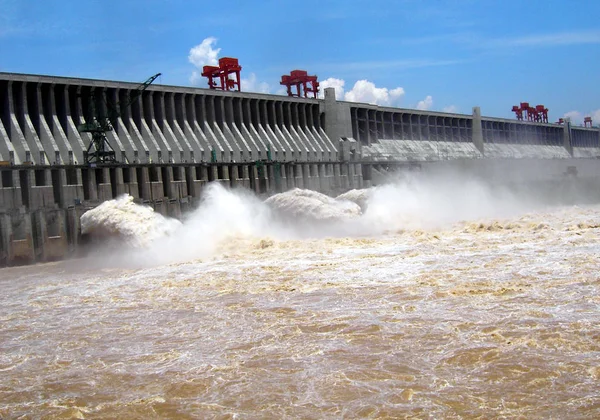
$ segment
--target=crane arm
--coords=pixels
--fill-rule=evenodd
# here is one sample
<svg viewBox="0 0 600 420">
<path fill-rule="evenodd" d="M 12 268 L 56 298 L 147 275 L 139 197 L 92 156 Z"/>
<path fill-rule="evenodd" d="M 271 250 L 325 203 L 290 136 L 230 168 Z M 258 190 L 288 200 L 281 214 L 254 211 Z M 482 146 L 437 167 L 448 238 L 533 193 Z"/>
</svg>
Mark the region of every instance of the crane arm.
<svg viewBox="0 0 600 420">
<path fill-rule="evenodd" d="M 130 106 L 142 93 L 144 91 L 162 74 L 158 73 L 149 78 L 143 83 L 136 88 L 131 91 L 128 97 L 124 100 L 120 101 L 116 104 L 107 103 L 109 110 L 109 119 L 114 120 L 121 116 L 121 111 L 126 108 Z"/>
<path fill-rule="evenodd" d="M 158 73 L 149 78 L 135 89 L 131 91 L 129 97 L 126 101 L 122 101 L 118 103 L 118 108 L 119 110 L 127 107 L 131 105 L 142 93 L 145 90 L 162 74 Z"/>
</svg>

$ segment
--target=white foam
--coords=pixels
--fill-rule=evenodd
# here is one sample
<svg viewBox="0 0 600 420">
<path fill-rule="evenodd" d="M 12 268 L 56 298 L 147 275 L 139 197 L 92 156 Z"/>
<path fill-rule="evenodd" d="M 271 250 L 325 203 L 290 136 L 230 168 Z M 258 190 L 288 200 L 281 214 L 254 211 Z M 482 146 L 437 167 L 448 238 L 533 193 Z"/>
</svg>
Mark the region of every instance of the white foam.
<svg viewBox="0 0 600 420">
<path fill-rule="evenodd" d="M 276 211 L 289 217 L 297 218 L 303 221 L 332 222 L 342 222 L 358 218 L 362 213 L 360 206 L 354 202 L 344 199 L 335 199 L 323 194 L 314 191 L 295 188 L 295 189 L 275 195 L 267 199 L 266 203 L 276 210 Z"/>
<path fill-rule="evenodd" d="M 444 228 L 456 222 L 517 215 L 535 209 L 530 201 L 509 191 L 497 190 L 479 181 L 457 176 L 452 177 L 444 176 L 406 176 L 390 184 L 363 190 L 353 190 L 334 198 L 314 191 L 297 189 L 274 195 L 263 202 L 248 190 L 227 189 L 216 183 L 209 184 L 202 190 L 202 200 L 199 206 L 185 217 L 182 223 L 154 213 L 151 208 L 137 205 L 127 196 L 106 202 L 82 216 L 82 231 L 91 235 L 123 237 L 126 247 L 144 249 L 138 252 L 121 253 L 125 259 L 155 264 L 209 257 L 224 250 L 223 246 L 242 246 L 246 239 L 259 240 L 265 238 L 276 240 L 315 238 L 329 236 L 344 237 L 371 236 L 391 231 Z"/>
<path fill-rule="evenodd" d="M 361 210 L 364 212 L 368 206 L 368 202 L 372 195 L 374 188 L 370 188 L 366 189 L 353 189 L 337 196 L 335 200 L 344 200 L 351 201 L 355 203 L 360 206 Z"/>
<path fill-rule="evenodd" d="M 175 219 L 164 217 L 149 207 L 136 204 L 132 196 L 124 195 L 112 200 L 106 201 L 83 214 L 81 218 L 81 229 L 83 234 L 89 234 L 95 237 L 106 237 L 122 239 L 126 244 L 135 247 L 146 247 L 155 240 L 171 234 L 181 226 L 181 222 Z"/>
</svg>

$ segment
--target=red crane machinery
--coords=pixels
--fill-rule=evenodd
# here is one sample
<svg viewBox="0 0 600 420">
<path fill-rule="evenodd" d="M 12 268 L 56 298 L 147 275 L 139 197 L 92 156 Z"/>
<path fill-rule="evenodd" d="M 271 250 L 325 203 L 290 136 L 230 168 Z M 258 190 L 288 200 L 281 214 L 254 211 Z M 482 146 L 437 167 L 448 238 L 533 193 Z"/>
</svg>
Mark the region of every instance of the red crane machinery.
<svg viewBox="0 0 600 420">
<path fill-rule="evenodd" d="M 591 129 L 592 125 L 592 117 L 590 116 L 586 116 L 588 117 L 584 117 L 584 126 L 587 127 L 589 126 Z"/>
<path fill-rule="evenodd" d="M 559 118 L 557 122 L 555 123 L 558 124 L 562 124 L 560 125 L 564 124 L 564 118 Z"/>
<path fill-rule="evenodd" d="M 317 97 L 319 88 L 319 84 L 317 80 L 317 76 L 309 76 L 305 70 L 292 70 L 289 75 L 282 75 L 280 84 L 287 87 L 287 94 L 292 97 L 294 96 L 307 98 L 311 92 L 316 99 Z M 296 87 L 296 93 L 293 92 L 292 87 Z"/>
<path fill-rule="evenodd" d="M 525 119 L 532 122 L 543 122 L 548 123 L 548 109 L 543 105 L 537 105 L 536 107 L 532 107 L 526 102 L 521 102 L 519 106 L 512 106 L 512 112 L 515 112 L 516 116 L 519 121 L 523 121 Z"/>
<path fill-rule="evenodd" d="M 516 116 L 519 121 L 521 121 L 528 118 L 528 117 L 527 113 L 530 107 L 529 108 L 529 103 L 523 102 L 521 102 L 519 106 L 516 105 L 512 107 L 512 111 L 515 112 Z"/>
<path fill-rule="evenodd" d="M 210 89 L 231 90 L 235 90 L 237 86 L 237 91 L 241 91 L 240 74 L 242 67 L 238 64 L 238 58 L 224 57 L 219 59 L 219 66 L 204 66 L 203 69 L 202 76 L 208 78 L 208 84 Z M 235 78 L 230 78 L 231 75 Z"/>
</svg>

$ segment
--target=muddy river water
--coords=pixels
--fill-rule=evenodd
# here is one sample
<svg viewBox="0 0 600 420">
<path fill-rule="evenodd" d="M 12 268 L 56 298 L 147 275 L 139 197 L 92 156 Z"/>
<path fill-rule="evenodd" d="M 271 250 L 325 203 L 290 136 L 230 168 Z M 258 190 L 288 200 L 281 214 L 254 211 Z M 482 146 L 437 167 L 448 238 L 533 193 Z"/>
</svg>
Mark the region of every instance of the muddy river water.
<svg viewBox="0 0 600 420">
<path fill-rule="evenodd" d="M 600 418 L 600 206 L 567 206 L 500 218 L 454 223 L 439 229 L 402 229 L 357 237 L 290 239 L 249 236 L 231 238 L 209 257 L 139 267 L 90 265 L 87 259 L 0 270 L 0 418 L 25 418 L 178 418 L 182 419 L 343 418 Z"/>
</svg>

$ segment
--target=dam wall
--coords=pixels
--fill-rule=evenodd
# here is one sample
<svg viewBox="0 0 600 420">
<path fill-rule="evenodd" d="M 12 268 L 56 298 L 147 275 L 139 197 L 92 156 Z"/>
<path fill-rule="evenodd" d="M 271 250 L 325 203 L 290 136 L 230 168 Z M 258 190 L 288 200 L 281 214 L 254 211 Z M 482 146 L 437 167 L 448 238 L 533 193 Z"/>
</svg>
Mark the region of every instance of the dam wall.
<svg viewBox="0 0 600 420">
<path fill-rule="evenodd" d="M 108 142 L 117 155 L 117 161 L 128 164 L 224 162 L 249 162 L 266 159 L 301 162 L 342 161 L 349 159 L 419 161 L 444 160 L 462 158 L 600 158 L 600 128 L 575 127 L 571 123 L 553 124 L 521 121 L 482 116 L 479 108 L 474 106 L 472 114 L 444 113 L 337 101 L 334 88 L 326 88 L 323 100 L 152 84 L 129 105 L 118 109 L 119 116 L 110 121 L 115 129 L 107 133 Z M 0 160 L 13 165 L 81 165 L 91 140 L 89 133 L 79 133 L 77 126 L 90 120 L 90 94 L 103 99 L 96 102 L 99 115 L 108 115 L 108 104 L 127 103 L 131 93 L 137 92 L 140 84 L 123 82 L 8 73 L 0 73 Z M 349 143 L 341 147 L 339 141 Z"/>
<path fill-rule="evenodd" d="M 372 105 L 339 102 L 337 108 L 329 106 L 339 113 L 337 120 L 345 123 L 335 127 L 335 134 L 356 140 L 362 148 L 362 156 L 368 160 L 433 161 L 455 159 L 488 158 L 529 158 L 533 159 L 600 158 L 600 127 L 577 127 L 567 122 L 563 124 L 538 123 L 481 116 L 480 107 L 474 107 L 471 115 L 385 107 Z M 325 101 L 335 101 L 335 92 L 331 91 L 329 97 L 325 95 Z"/>
<path fill-rule="evenodd" d="M 114 130 L 107 133 L 109 144 L 116 153 L 118 162 L 134 164 L 143 163 L 247 162 L 265 159 L 269 150 L 273 160 L 290 161 L 338 161 L 337 147 L 325 133 L 321 125 L 322 101 L 278 96 L 167 86 L 151 85 L 128 106 L 119 110 L 119 117 L 111 121 Z M 99 115 L 108 115 L 107 104 L 125 103 L 139 85 L 131 83 L 0 73 L 0 160 L 17 165 L 27 163 L 38 165 L 74 165 L 84 163 L 84 155 L 91 139 L 89 133 L 78 133 L 77 125 L 90 121 L 90 92 L 103 99 L 96 104 Z"/>
<path fill-rule="evenodd" d="M 105 133 L 119 163 L 103 165 L 83 165 L 92 137 L 77 130 L 80 124 L 92 121 L 90 97 L 101 98 L 94 103 L 100 117 L 108 115 L 110 104 L 129 103 L 130 94 L 138 92 L 138 83 L 5 73 L 0 73 L 0 266 L 58 259 L 77 254 L 81 238 L 79 219 L 85 211 L 125 193 L 165 215 L 177 218 L 201 201 L 203 187 L 210 181 L 228 186 L 248 188 L 263 196 L 297 187 L 320 191 L 331 195 L 384 182 L 386 174 L 406 170 L 435 171 L 446 166 L 481 177 L 504 182 L 563 183 L 564 179 L 575 179 L 582 185 L 596 185 L 600 177 L 600 128 L 575 127 L 568 121 L 563 125 L 526 122 L 482 116 L 479 107 L 474 107 L 471 114 L 445 113 L 338 101 L 333 88 L 325 89 L 323 100 L 152 84 L 128 106 L 121 107 L 111 122 L 114 129 Z"/>
</svg>

